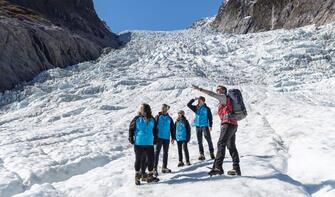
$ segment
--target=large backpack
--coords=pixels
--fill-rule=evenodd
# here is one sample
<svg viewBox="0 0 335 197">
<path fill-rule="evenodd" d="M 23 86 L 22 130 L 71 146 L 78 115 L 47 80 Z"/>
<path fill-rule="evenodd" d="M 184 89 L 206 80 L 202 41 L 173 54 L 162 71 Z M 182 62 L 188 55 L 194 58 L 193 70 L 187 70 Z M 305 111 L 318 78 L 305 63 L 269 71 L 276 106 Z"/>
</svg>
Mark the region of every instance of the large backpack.
<svg viewBox="0 0 335 197">
<path fill-rule="evenodd" d="M 228 91 L 228 95 L 232 100 L 233 106 L 234 116 L 238 121 L 242 120 L 247 117 L 247 112 L 243 99 L 241 92 L 239 89 L 232 89 Z"/>
</svg>

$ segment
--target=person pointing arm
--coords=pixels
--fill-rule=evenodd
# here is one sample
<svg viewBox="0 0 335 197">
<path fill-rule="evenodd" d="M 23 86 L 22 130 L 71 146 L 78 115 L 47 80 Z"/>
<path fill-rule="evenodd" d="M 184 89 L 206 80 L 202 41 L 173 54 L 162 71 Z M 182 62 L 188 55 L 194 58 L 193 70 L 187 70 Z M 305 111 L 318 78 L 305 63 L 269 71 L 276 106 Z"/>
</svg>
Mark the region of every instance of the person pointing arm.
<svg viewBox="0 0 335 197">
<path fill-rule="evenodd" d="M 218 100 L 220 104 L 226 105 L 227 101 L 226 94 L 227 94 L 227 90 L 226 88 L 222 86 L 218 86 L 216 90 L 217 93 L 216 93 L 212 91 L 201 88 L 199 86 L 193 85 L 192 84 L 193 89 L 197 90 L 210 96 L 217 99 Z"/>
</svg>

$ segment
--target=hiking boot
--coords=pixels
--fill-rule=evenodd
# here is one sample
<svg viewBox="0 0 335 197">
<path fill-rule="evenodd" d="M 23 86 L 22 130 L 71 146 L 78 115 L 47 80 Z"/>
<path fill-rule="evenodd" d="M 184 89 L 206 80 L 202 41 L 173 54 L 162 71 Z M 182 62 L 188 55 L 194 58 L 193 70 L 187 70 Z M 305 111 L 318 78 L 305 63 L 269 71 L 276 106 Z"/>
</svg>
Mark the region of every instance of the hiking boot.
<svg viewBox="0 0 335 197">
<path fill-rule="evenodd" d="M 162 173 L 171 173 L 172 171 L 170 169 L 166 168 L 162 168 Z"/>
<path fill-rule="evenodd" d="M 198 157 L 198 160 L 202 161 L 205 160 L 205 156 L 203 154 L 199 154 L 201 155 Z"/>
<path fill-rule="evenodd" d="M 140 172 L 136 172 L 135 175 L 135 185 L 140 185 L 141 184 L 140 179 L 141 181 L 141 173 Z"/>
<path fill-rule="evenodd" d="M 224 174 L 224 172 L 222 168 L 213 168 L 208 174 L 211 176 L 220 175 Z"/>
<path fill-rule="evenodd" d="M 215 158 L 215 157 L 214 153 L 210 153 L 210 156 L 213 161 Z"/>
<path fill-rule="evenodd" d="M 154 176 L 154 172 L 149 172 L 148 176 L 147 177 L 147 182 L 149 183 L 154 182 L 158 182 L 159 180 L 160 179 Z"/>
<path fill-rule="evenodd" d="M 141 181 L 146 182 L 147 182 L 148 175 L 146 174 L 148 173 L 142 173 L 141 176 Z"/>
<path fill-rule="evenodd" d="M 241 176 L 241 172 L 240 167 L 239 165 L 233 165 L 233 169 L 228 171 L 227 174 L 233 176 Z"/>
<path fill-rule="evenodd" d="M 185 165 L 181 160 L 178 164 L 178 167 L 181 167 Z"/>
<path fill-rule="evenodd" d="M 153 171 L 153 175 L 156 177 L 158 177 L 159 174 L 158 173 L 157 168 L 154 168 Z"/>
<path fill-rule="evenodd" d="M 189 166 L 191 165 L 190 161 L 186 161 L 186 165 Z"/>
</svg>

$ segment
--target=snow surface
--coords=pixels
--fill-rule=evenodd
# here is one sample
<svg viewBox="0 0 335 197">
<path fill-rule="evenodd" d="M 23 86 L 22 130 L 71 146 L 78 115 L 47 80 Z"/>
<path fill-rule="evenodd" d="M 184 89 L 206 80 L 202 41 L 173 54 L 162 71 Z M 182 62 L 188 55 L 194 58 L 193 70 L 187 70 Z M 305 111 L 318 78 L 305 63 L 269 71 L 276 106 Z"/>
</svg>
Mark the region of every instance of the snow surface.
<svg viewBox="0 0 335 197">
<path fill-rule="evenodd" d="M 64 69 L 55 69 L 44 72 L 19 90 L 7 91 L 0 98 L 0 196 L 85 196 L 89 197 L 108 196 L 118 197 L 135 196 L 229 196 L 316 196 L 335 196 L 335 120 L 335 24 L 322 27 L 310 26 L 294 30 L 280 30 L 254 34 L 242 35 L 222 34 L 201 28 L 170 32 L 154 32 L 146 31 L 124 32 L 121 37 L 126 41 L 131 40 L 121 49 L 112 51 L 93 62 L 86 62 Z M 156 115 L 162 103 L 171 104 L 171 115 L 175 118 L 179 109 L 186 110 L 186 115 L 191 121 L 195 115 L 185 106 L 189 99 L 199 96 L 199 92 L 190 89 L 191 84 L 196 84 L 213 90 L 218 83 L 242 89 L 249 112 L 248 118 L 240 122 L 237 137 L 237 144 L 241 158 L 242 177 L 221 176 L 209 178 L 207 172 L 213 161 L 197 162 L 198 151 L 194 127 L 190 144 L 190 153 L 193 165 L 189 167 L 177 168 L 177 145 L 170 145 L 169 167 L 173 170 L 172 174 L 160 176 L 161 182 L 138 187 L 134 185 L 134 172 L 133 167 L 134 155 L 132 146 L 127 142 L 129 122 L 136 114 L 139 105 L 143 102 L 151 104 Z M 216 100 L 208 98 L 208 103 L 215 115 L 215 123 L 212 133 L 214 143 L 219 137 L 219 122 L 216 112 Z M 227 170 L 231 168 L 231 160 L 228 155 L 223 167 Z"/>
</svg>

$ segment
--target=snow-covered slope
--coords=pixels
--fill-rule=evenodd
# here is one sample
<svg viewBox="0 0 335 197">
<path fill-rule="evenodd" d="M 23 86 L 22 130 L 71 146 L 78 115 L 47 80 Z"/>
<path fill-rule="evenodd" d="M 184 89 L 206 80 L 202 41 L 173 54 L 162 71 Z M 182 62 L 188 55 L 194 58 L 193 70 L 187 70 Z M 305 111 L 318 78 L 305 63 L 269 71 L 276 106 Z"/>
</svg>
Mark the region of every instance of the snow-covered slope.
<svg viewBox="0 0 335 197">
<path fill-rule="evenodd" d="M 7 92 L 1 96 L 0 123 L 0 196 L 102 196 L 216 196 L 335 196 L 335 131 L 335 90 L 335 24 L 319 28 L 311 26 L 295 30 L 282 30 L 256 34 L 240 35 L 219 34 L 205 29 L 192 29 L 170 32 L 160 32 L 138 31 L 124 34 L 125 39 L 130 36 L 131 40 L 122 49 L 113 51 L 103 56 L 96 62 L 87 62 L 65 69 L 54 69 L 43 73 L 21 90 Z M 218 83 L 242 89 L 249 111 L 248 119 L 240 122 L 237 138 L 237 144 L 241 157 L 242 177 L 233 177 L 223 176 L 208 178 L 207 172 L 213 161 L 197 162 L 197 144 L 193 129 L 190 150 L 193 165 L 189 167 L 177 168 L 177 150 L 175 145 L 171 145 L 169 165 L 174 172 L 168 175 L 160 176 L 162 182 L 136 187 L 133 182 L 134 173 L 133 166 L 134 155 L 132 146 L 127 143 L 129 121 L 136 115 L 137 107 L 143 102 L 151 104 L 156 114 L 163 102 L 172 105 L 171 114 L 175 119 L 177 110 L 184 109 L 188 118 L 193 120 L 193 114 L 185 107 L 188 100 L 200 94 L 189 87 L 194 84 L 213 89 Z M 217 141 L 219 133 L 219 121 L 216 115 L 212 140 Z M 216 101 L 208 98 L 208 104 L 216 114 Z M 228 155 L 224 167 L 228 170 L 231 166 L 230 159 Z"/>
</svg>

